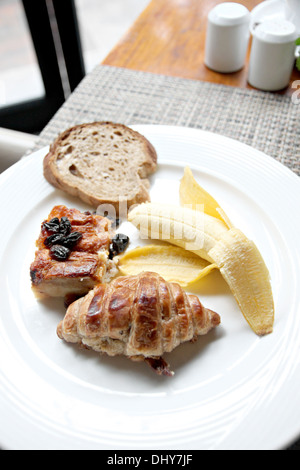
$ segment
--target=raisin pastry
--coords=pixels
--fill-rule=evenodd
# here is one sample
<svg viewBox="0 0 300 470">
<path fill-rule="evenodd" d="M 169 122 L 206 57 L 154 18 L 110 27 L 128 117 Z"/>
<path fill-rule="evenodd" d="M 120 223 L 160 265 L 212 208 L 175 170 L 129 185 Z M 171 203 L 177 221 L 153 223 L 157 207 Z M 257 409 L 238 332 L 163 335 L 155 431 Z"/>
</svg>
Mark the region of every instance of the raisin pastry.
<svg viewBox="0 0 300 470">
<path fill-rule="evenodd" d="M 38 297 L 50 296 L 55 297 L 64 297 L 72 294 L 80 296 L 86 294 L 100 282 L 108 282 L 118 271 L 115 261 L 109 255 L 114 233 L 111 222 L 108 218 L 88 212 L 82 212 L 76 209 L 68 208 L 62 204 L 53 208 L 48 217 L 42 224 L 40 233 L 36 243 L 35 258 L 30 267 L 32 289 Z"/>
</svg>

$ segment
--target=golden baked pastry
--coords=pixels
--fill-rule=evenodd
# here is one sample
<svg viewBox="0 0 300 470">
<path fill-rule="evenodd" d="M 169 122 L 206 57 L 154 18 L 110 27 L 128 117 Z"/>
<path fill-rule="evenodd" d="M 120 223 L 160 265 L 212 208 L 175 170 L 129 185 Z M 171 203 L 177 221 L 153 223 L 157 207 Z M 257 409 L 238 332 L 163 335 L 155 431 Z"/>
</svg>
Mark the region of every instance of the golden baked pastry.
<svg viewBox="0 0 300 470">
<path fill-rule="evenodd" d="M 70 208 L 60 204 L 52 209 L 47 219 L 42 223 L 40 233 L 36 242 L 36 249 L 35 258 L 30 267 L 30 272 L 32 288 L 36 295 L 40 297 L 46 296 L 63 297 L 69 294 L 84 295 L 92 289 L 96 284 L 110 280 L 117 272 L 115 261 L 109 259 L 109 248 L 114 232 L 111 226 L 111 222 L 108 218 Z"/>
<path fill-rule="evenodd" d="M 180 344 L 187 341 L 194 341 L 198 336 L 206 334 L 220 323 L 220 315 L 204 307 L 196 295 L 187 295 L 179 284 L 167 282 L 155 272 L 144 272 L 138 275 L 118 277 L 108 284 L 99 284 L 85 296 L 76 301 L 69 306 L 64 319 L 58 326 L 57 331 L 58 336 L 68 342 L 75 343 L 92 350 L 112 356 L 124 355 L 133 360 L 144 360 L 160 374 L 173 375 L 168 365 L 162 358 L 163 353 L 170 352 Z"/>
</svg>

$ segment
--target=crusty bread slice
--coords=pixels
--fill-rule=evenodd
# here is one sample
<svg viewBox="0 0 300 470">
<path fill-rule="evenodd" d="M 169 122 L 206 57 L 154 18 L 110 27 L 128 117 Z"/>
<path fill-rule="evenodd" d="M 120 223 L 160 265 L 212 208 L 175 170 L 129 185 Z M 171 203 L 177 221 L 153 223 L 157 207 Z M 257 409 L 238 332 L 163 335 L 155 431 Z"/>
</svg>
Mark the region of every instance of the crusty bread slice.
<svg viewBox="0 0 300 470">
<path fill-rule="evenodd" d="M 127 205 L 127 210 L 134 204 L 149 201 L 149 181 L 147 177 L 157 169 L 157 155 L 153 146 L 144 136 L 122 124 L 107 122 L 94 122 L 75 126 L 60 134 L 50 147 L 49 152 L 44 159 L 44 176 L 50 183 L 59 189 L 79 198 L 95 208 L 102 204 L 114 206 L 116 216 L 120 214 L 119 206 L 121 201 Z"/>
</svg>

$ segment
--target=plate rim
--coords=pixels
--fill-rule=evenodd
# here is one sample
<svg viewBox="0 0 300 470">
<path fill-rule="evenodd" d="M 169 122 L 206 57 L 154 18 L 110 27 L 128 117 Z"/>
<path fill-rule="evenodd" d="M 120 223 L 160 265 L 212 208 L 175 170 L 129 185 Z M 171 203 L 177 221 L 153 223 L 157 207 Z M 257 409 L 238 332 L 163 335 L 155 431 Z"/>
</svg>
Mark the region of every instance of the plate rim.
<svg viewBox="0 0 300 470">
<path fill-rule="evenodd" d="M 226 141 L 235 142 L 239 146 L 245 146 L 253 150 L 267 161 L 269 164 L 278 166 L 278 168 L 286 170 L 286 174 L 290 177 L 295 178 L 300 189 L 299 181 L 299 177 L 291 170 L 283 164 L 272 157 L 254 148 L 249 145 L 229 137 L 214 133 L 210 131 L 206 131 L 199 129 L 189 128 L 180 126 L 160 125 L 154 125 L 140 124 L 142 125 L 135 124 L 137 125 L 128 126 L 141 132 L 144 129 L 155 129 L 162 128 L 159 130 L 163 133 L 167 128 L 172 132 L 175 128 L 177 132 L 179 128 L 184 129 L 184 132 L 187 133 L 191 132 L 196 135 L 200 133 L 205 134 L 211 136 L 216 136 L 222 140 L 226 139 Z M 18 171 L 18 168 L 21 168 L 23 164 L 23 161 L 19 161 L 0 175 L 0 190 L 1 188 L 1 182 L 10 178 L 14 173 L 14 171 Z M 44 146 L 36 151 L 31 153 L 28 157 L 35 158 L 37 153 L 42 154 L 49 146 Z M 285 446 L 290 444 L 295 438 L 290 436 L 287 441 L 283 445 Z M 28 159 L 26 162 L 27 157 L 23 158 L 26 165 L 29 161 Z M 4 174 L 5 178 L 1 178 Z M 299 433 L 300 431 L 300 424 L 299 426 Z"/>
</svg>

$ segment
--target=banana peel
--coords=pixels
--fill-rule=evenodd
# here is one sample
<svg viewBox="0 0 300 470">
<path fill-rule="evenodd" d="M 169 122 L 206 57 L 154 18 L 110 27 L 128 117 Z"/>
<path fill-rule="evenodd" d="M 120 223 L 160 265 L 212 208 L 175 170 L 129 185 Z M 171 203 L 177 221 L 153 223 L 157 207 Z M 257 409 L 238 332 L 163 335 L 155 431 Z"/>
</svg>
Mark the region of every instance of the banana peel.
<svg viewBox="0 0 300 470">
<path fill-rule="evenodd" d="M 195 210 L 200 210 L 213 217 L 219 219 L 226 224 L 228 228 L 232 228 L 232 224 L 224 210 L 220 206 L 218 202 L 201 186 L 199 184 L 194 177 L 193 173 L 189 167 L 185 167 L 183 176 L 180 182 L 179 193 L 181 206 L 188 206 Z"/>
<path fill-rule="evenodd" d="M 262 336 L 272 332 L 274 323 L 274 303 L 269 272 L 263 259 L 259 251 L 254 242 L 250 240 L 239 230 L 235 228 L 224 211 L 213 197 L 198 184 L 193 175 L 189 167 L 185 167 L 184 175 L 180 183 L 180 202 L 182 205 L 187 204 L 191 204 L 196 210 L 199 205 L 203 204 L 205 212 L 224 221 L 229 229 L 209 252 L 208 254 L 213 263 L 217 265 L 223 277 L 229 286 L 246 320 L 252 329 L 257 335 Z"/>
<path fill-rule="evenodd" d="M 217 269 L 217 266 L 201 258 L 195 254 L 179 247 L 166 244 L 165 245 L 158 244 L 154 245 L 147 245 L 135 248 L 119 258 L 119 270 L 122 275 L 136 275 L 146 270 L 157 273 L 163 277 L 166 281 L 179 283 L 182 287 L 186 287 L 191 284 L 198 281 L 210 273 L 213 269 Z"/>
<path fill-rule="evenodd" d="M 274 317 L 274 304 L 269 272 L 261 255 L 254 242 L 250 240 L 238 229 L 233 228 L 223 235 L 222 239 L 210 250 L 209 254 L 219 268 L 220 272 L 227 283 L 237 302 L 244 317 L 254 332 L 259 336 L 263 336 L 273 331 Z"/>
</svg>

